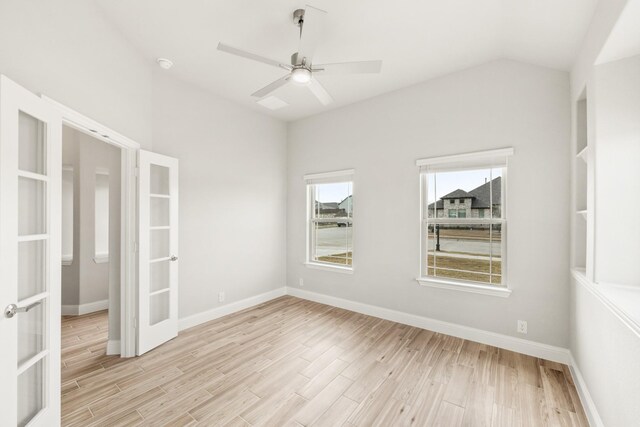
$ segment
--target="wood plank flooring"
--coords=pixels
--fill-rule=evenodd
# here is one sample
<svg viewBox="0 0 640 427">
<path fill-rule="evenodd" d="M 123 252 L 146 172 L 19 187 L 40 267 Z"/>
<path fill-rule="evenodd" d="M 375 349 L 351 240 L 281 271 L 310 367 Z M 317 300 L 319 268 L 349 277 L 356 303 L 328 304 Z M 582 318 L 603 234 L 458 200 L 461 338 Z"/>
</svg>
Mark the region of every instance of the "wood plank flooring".
<svg viewBox="0 0 640 427">
<path fill-rule="evenodd" d="M 287 296 L 184 331 L 175 339 L 139 358 L 124 359 L 105 355 L 107 319 L 106 312 L 62 317 L 62 424 L 66 426 L 215 426 L 557 426 L 589 426 L 567 366 L 461 339 Z"/>
</svg>

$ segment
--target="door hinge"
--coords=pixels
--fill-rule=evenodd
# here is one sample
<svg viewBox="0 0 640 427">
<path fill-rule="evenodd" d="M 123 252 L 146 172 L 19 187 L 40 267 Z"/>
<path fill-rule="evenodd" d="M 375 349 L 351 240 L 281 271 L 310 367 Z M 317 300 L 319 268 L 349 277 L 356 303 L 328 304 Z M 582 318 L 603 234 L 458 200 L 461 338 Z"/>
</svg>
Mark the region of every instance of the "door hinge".
<svg viewBox="0 0 640 427">
<path fill-rule="evenodd" d="M 133 328 L 136 329 L 137 329 L 137 318 L 133 318 Z"/>
<path fill-rule="evenodd" d="M 138 246 L 137 242 L 133 242 L 133 249 L 134 253 L 137 253 L 138 251 Z"/>
</svg>

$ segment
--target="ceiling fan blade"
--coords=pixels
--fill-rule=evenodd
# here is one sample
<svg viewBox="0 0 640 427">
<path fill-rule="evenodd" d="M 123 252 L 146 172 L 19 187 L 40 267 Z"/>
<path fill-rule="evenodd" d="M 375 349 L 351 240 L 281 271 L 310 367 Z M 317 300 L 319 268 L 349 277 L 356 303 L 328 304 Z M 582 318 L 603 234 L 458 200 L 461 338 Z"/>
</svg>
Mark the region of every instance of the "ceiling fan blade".
<svg viewBox="0 0 640 427">
<path fill-rule="evenodd" d="M 293 68 L 288 64 L 287 64 L 249 52 L 226 45 L 220 42 L 217 47 L 218 50 L 242 57 L 276 67 L 290 70 Z"/>
<path fill-rule="evenodd" d="M 317 72 L 323 75 L 353 74 L 374 73 L 380 73 L 382 65 L 382 61 L 378 60 L 372 61 L 350 62 L 343 63 L 325 64 L 313 64 L 313 72 Z"/>
<path fill-rule="evenodd" d="M 307 86 L 309 89 L 323 105 L 327 105 L 333 103 L 333 98 L 326 90 L 318 80 L 314 78 L 312 78 Z"/>
<path fill-rule="evenodd" d="M 261 98 L 269 94 L 279 88 L 287 84 L 290 77 L 290 75 L 287 75 L 273 82 L 261 89 L 252 94 L 253 97 L 257 97 Z"/>
<path fill-rule="evenodd" d="M 321 36 L 325 18 L 326 12 L 308 5 L 306 5 L 304 15 L 298 51 L 298 59 L 307 58 L 307 64 L 311 63 L 318 41 Z"/>
</svg>

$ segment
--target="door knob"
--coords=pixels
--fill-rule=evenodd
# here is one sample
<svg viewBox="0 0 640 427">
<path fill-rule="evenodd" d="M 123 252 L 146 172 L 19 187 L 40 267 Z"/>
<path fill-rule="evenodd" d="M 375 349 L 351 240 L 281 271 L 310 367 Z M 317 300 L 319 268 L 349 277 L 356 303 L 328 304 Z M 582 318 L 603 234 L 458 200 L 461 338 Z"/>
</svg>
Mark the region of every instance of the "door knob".
<svg viewBox="0 0 640 427">
<path fill-rule="evenodd" d="M 171 256 L 170 260 L 173 261 L 177 261 L 178 259 L 179 258 L 175 256 Z"/>
<path fill-rule="evenodd" d="M 43 302 L 41 301 L 37 301 L 33 303 L 23 307 L 19 307 L 15 304 L 10 304 L 6 307 L 4 312 L 5 316 L 5 317 L 10 318 L 14 317 L 17 313 L 23 312 L 27 312 L 38 305 L 39 305 Z"/>
</svg>

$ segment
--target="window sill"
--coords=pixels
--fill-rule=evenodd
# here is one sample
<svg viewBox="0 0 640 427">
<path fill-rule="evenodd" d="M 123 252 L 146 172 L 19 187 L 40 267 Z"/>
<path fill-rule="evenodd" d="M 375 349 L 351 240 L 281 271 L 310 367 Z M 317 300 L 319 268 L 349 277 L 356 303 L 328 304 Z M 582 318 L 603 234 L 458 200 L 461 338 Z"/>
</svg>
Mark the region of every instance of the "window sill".
<svg viewBox="0 0 640 427">
<path fill-rule="evenodd" d="M 583 269 L 573 268 L 572 273 L 573 277 L 589 291 L 621 321 L 635 333 L 640 338 L 640 287 L 619 285 L 604 283 L 595 283 L 587 279 L 586 275 Z"/>
<path fill-rule="evenodd" d="M 315 269 L 335 272 L 343 274 L 353 274 L 353 267 L 344 267 L 325 264 L 316 263 L 310 262 L 305 262 L 304 265 L 309 268 Z"/>
<path fill-rule="evenodd" d="M 61 262 L 62 266 L 68 266 L 72 265 L 73 259 L 74 258 L 70 255 L 66 256 L 62 256 L 62 260 Z"/>
<path fill-rule="evenodd" d="M 95 255 L 93 259 L 96 264 L 101 264 L 110 262 L 109 261 L 109 255 L 107 254 L 105 255 Z"/>
<path fill-rule="evenodd" d="M 489 286 L 479 285 L 461 282 L 447 280 L 429 277 L 420 277 L 416 279 L 420 285 L 428 287 L 474 293 L 506 298 L 510 296 L 512 292 L 511 290 L 505 287 Z"/>
</svg>

